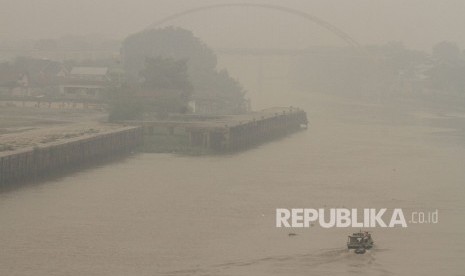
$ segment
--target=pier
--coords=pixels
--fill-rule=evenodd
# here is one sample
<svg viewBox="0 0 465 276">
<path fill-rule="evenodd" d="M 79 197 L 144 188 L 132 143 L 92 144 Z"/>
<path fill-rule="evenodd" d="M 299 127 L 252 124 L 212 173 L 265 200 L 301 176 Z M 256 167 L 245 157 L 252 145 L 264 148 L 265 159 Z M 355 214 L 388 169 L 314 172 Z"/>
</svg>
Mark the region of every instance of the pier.
<svg viewBox="0 0 465 276">
<path fill-rule="evenodd" d="M 300 109 L 292 107 L 275 107 L 259 111 L 238 115 L 221 116 L 206 118 L 199 117 L 195 118 L 191 117 L 180 120 L 160 121 L 125 122 L 125 123 L 143 126 L 145 135 L 151 135 L 161 130 L 166 135 L 174 135 L 177 133 L 182 133 L 188 137 L 189 147 L 202 148 L 208 150 L 224 152 L 225 151 L 232 151 L 245 148 L 249 146 L 258 144 L 264 141 L 290 133 L 307 127 L 308 123 L 306 112 Z"/>
</svg>

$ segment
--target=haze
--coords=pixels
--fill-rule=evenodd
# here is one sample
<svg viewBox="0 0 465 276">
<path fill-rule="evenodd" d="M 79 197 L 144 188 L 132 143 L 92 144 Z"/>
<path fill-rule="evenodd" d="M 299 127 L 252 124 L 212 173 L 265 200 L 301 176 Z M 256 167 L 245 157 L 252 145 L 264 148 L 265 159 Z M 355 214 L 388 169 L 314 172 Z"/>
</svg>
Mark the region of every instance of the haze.
<svg viewBox="0 0 465 276">
<path fill-rule="evenodd" d="M 0 245 L 0 275 L 60 275 L 269 276 L 346 275 L 353 276 L 392 275 L 465 275 L 465 184 L 465 0 L 67 0 L 0 0 Z M 307 228 L 276 227 L 276 209 L 324 209 L 327 215 L 331 208 L 357 209 L 359 223 L 364 209 L 388 209 L 382 221 L 389 222 L 394 209 L 403 211 L 409 227 L 325 228 L 316 223 Z M 268 4 L 311 14 L 343 31 L 276 9 L 266 9 L 249 4 Z M 190 13 L 148 30 L 156 22 L 183 11 L 223 3 L 243 4 Z M 420 213 L 426 219 L 436 214 L 436 220 L 420 221 Z"/>
<path fill-rule="evenodd" d="M 366 0 L 343 1 L 339 0 L 326 0 L 304 1 L 300 0 L 280 1 L 250 1 L 250 3 L 266 3 L 286 6 L 308 12 L 340 27 L 362 44 L 381 44 L 391 41 L 402 41 L 406 47 L 423 50 L 430 50 L 435 43 L 446 40 L 456 42 L 461 49 L 465 47 L 465 38 L 463 34 L 465 2 L 458 0 L 439 1 L 433 0 L 382 0 L 378 1 Z M 79 35 L 97 34 L 116 39 L 123 39 L 129 34 L 139 31 L 159 19 L 189 8 L 218 3 L 230 3 L 235 1 L 215 1 L 201 0 L 197 1 L 103 0 L 96 1 L 88 0 L 1 0 L 0 19 L 0 40 L 55 38 L 68 34 Z M 342 43 L 326 32 L 305 21 L 279 12 L 256 9 L 231 8 L 204 12 L 190 15 L 173 21 L 171 24 L 186 27 L 214 47 L 232 46 L 237 47 L 265 47 L 271 44 L 275 48 L 283 47 L 298 48 L 297 46 L 338 44 Z M 285 32 L 276 32 L 276 28 L 286 30 Z"/>
</svg>

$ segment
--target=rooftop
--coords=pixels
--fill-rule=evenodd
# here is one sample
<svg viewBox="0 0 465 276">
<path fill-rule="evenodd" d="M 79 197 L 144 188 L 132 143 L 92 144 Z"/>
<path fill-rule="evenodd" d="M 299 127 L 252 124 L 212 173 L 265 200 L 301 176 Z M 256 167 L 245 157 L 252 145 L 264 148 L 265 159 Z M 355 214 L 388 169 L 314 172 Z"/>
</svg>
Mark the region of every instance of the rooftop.
<svg viewBox="0 0 465 276">
<path fill-rule="evenodd" d="M 108 68 L 106 67 L 73 67 L 70 74 L 73 75 L 86 75 L 103 76 L 107 75 L 108 71 Z"/>
</svg>

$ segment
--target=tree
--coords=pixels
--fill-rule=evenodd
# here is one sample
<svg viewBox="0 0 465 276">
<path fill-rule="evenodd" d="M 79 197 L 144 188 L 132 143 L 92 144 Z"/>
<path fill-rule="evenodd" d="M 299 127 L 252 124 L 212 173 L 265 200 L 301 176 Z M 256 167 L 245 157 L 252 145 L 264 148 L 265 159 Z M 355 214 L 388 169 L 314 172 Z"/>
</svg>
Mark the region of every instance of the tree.
<svg viewBox="0 0 465 276">
<path fill-rule="evenodd" d="M 149 30 L 134 34 L 125 39 L 122 48 L 123 63 L 126 71 L 133 80 L 137 79 L 143 67 L 146 59 L 160 57 L 186 61 L 188 77 L 192 84 L 193 88 L 192 98 L 197 102 L 203 102 L 215 107 L 211 109 L 216 113 L 239 113 L 245 111 L 244 98 L 245 92 L 238 82 L 229 76 L 226 71 L 218 72 L 216 68 L 217 64 L 217 59 L 213 51 L 204 44 L 200 39 L 196 37 L 190 31 L 180 28 L 168 27 L 166 28 Z"/>
<path fill-rule="evenodd" d="M 140 82 L 128 82 L 120 88 L 113 91 L 111 95 L 110 121 L 141 119 L 145 115 L 150 114 L 154 114 L 159 117 L 167 116 L 170 113 L 185 113 L 187 110 L 187 105 L 193 89 L 191 84 L 188 78 L 186 60 L 176 60 L 169 58 L 156 57 L 158 58 L 147 58 L 144 67 L 140 73 Z"/>
<path fill-rule="evenodd" d="M 158 57 L 156 58 L 147 58 L 145 64 L 145 68 L 140 72 L 141 80 L 140 94 L 146 99 L 147 111 L 151 111 L 156 112 L 160 117 L 169 113 L 185 113 L 187 110 L 187 105 L 192 93 L 193 88 L 188 78 L 187 67 L 186 60 L 176 60 L 169 58 Z"/>
<path fill-rule="evenodd" d="M 433 53 L 434 65 L 429 74 L 433 88 L 441 91 L 461 94 L 465 94 L 465 61 L 461 59 L 459 47 L 455 43 L 449 42 L 443 42 L 436 44 L 433 48 Z"/>
<path fill-rule="evenodd" d="M 437 62 L 450 63 L 454 63 L 458 61 L 460 57 L 460 50 L 457 44 L 451 42 L 443 41 L 443 42 L 436 44 L 433 48 L 433 57 Z"/>
<path fill-rule="evenodd" d="M 173 58 L 179 60 L 184 59 L 188 60 L 188 64 L 189 76 L 194 70 L 207 71 L 215 70 L 217 62 L 216 57 L 212 50 L 207 47 L 201 40 L 193 35 L 190 31 L 181 28 L 168 27 L 161 29 L 152 29 L 131 35 L 124 40 L 122 47 L 123 64 L 126 71 L 130 76 L 137 77 L 144 66 L 146 58 L 163 57 Z"/>
<path fill-rule="evenodd" d="M 143 87 L 150 89 L 164 89 L 179 90 L 187 97 L 192 90 L 192 86 L 188 78 L 187 67 L 186 60 L 175 60 L 171 58 L 158 57 L 154 58 L 147 58 L 145 62 L 145 68 L 140 73 L 142 80 Z"/>
</svg>

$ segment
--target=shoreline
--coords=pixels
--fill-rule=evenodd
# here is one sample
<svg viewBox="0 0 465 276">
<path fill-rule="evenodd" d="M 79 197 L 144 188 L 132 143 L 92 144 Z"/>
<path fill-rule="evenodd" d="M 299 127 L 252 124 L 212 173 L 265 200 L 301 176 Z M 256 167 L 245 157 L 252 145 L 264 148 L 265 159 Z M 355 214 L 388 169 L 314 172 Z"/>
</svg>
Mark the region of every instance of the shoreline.
<svg viewBox="0 0 465 276">
<path fill-rule="evenodd" d="M 22 148 L 9 153 L 0 154 L 0 186 L 7 186 L 11 184 L 27 182 L 29 180 L 33 180 L 44 175 L 52 174 L 64 168 L 71 166 L 76 166 L 131 150 L 138 146 L 142 143 L 143 135 L 142 127 L 122 127 L 122 128 L 84 137 L 79 137 L 58 141 L 52 142 L 39 146 Z"/>
<path fill-rule="evenodd" d="M 173 121 L 142 121 L 120 122 L 120 124 L 104 124 L 93 121 L 88 118 L 88 122 L 61 121 L 53 126 L 45 124 L 29 129 L 23 130 L 24 125 L 18 124 L 14 130 L 0 136 L 0 186 L 4 186 L 10 183 L 18 183 L 53 173 L 67 167 L 86 163 L 94 160 L 139 148 L 145 152 L 168 153 L 179 153 L 189 155 L 198 155 L 233 152 L 247 149 L 270 140 L 282 137 L 307 127 L 308 123 L 306 112 L 300 109 L 292 107 L 274 107 L 255 112 L 238 115 L 220 116 L 194 121 L 183 118 Z"/>
</svg>

